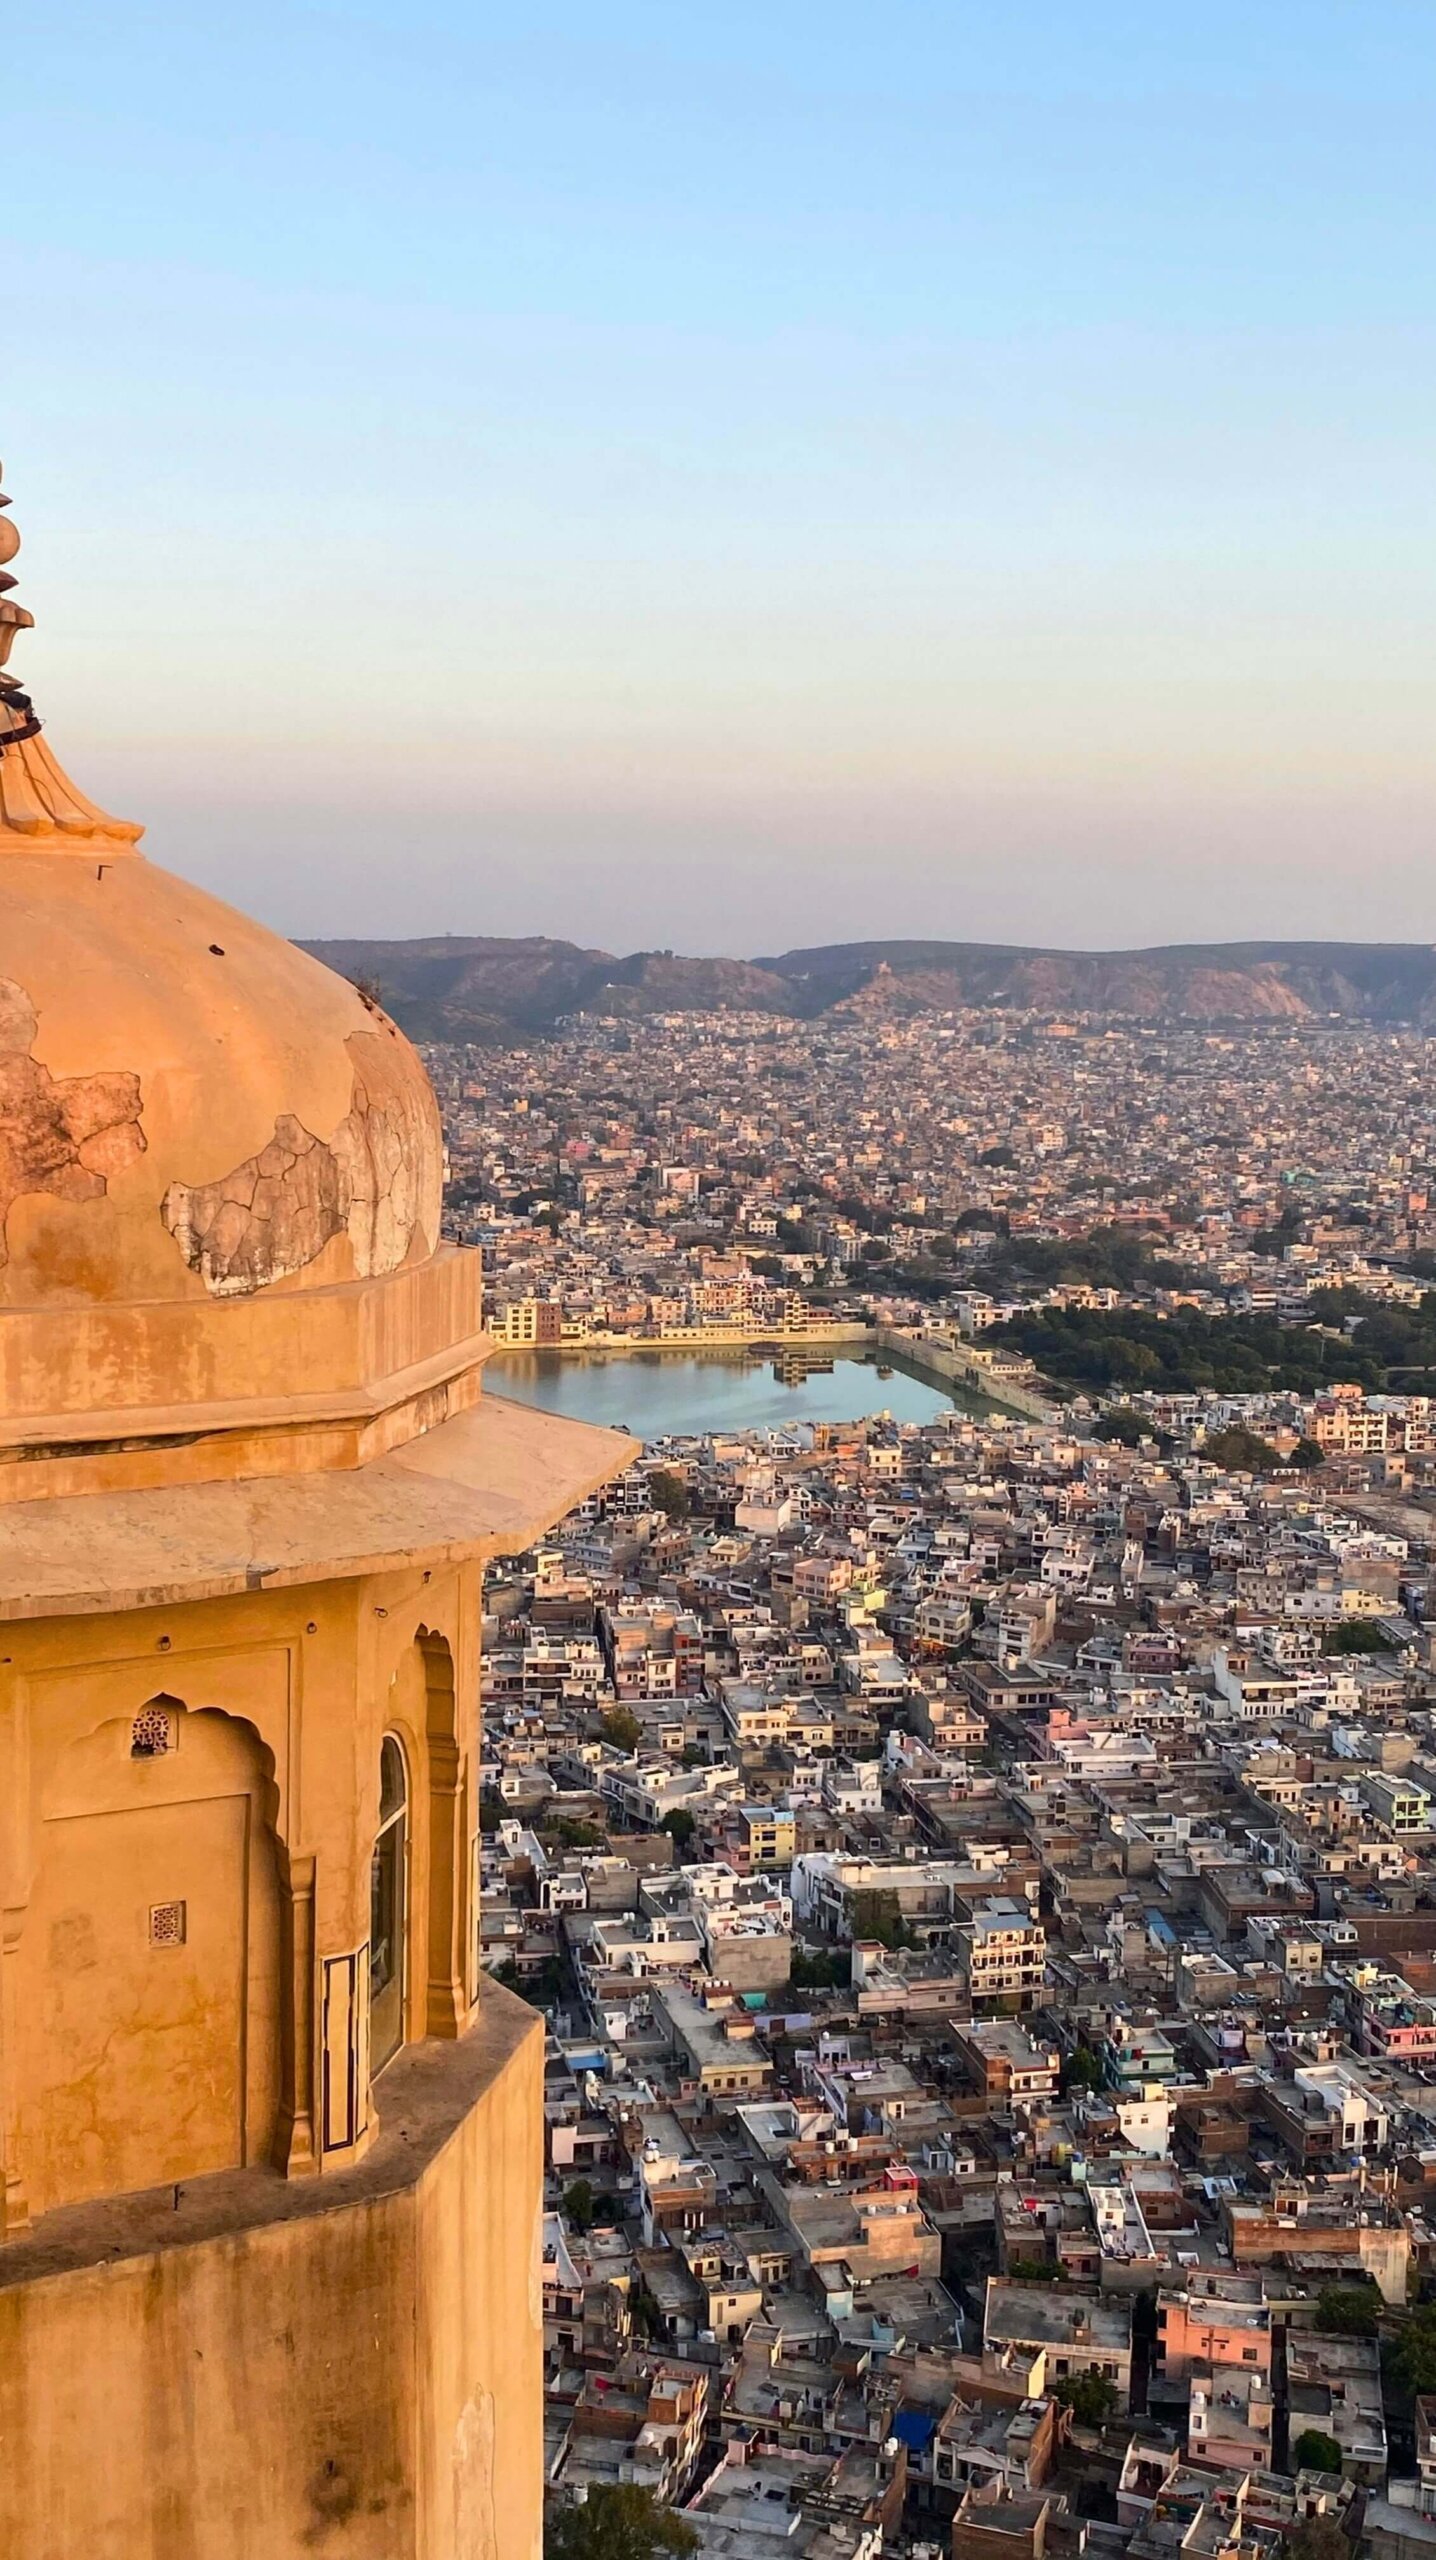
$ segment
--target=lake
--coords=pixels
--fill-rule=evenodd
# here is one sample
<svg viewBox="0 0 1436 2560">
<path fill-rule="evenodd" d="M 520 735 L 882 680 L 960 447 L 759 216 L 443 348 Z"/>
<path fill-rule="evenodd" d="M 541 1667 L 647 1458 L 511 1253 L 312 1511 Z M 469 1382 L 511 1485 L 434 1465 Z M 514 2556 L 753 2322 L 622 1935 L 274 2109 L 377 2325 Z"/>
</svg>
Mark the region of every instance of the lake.
<svg viewBox="0 0 1436 2560">
<path fill-rule="evenodd" d="M 982 1399 L 927 1382 L 902 1366 L 865 1356 L 837 1356 L 820 1366 L 801 1356 L 770 1357 L 649 1351 L 594 1357 L 541 1350 L 494 1355 L 486 1371 L 486 1390 L 571 1418 L 628 1430 L 646 1442 L 668 1436 L 777 1428 L 797 1423 L 846 1422 L 886 1412 L 898 1421 L 927 1422 L 954 1407 L 987 1411 Z"/>
</svg>

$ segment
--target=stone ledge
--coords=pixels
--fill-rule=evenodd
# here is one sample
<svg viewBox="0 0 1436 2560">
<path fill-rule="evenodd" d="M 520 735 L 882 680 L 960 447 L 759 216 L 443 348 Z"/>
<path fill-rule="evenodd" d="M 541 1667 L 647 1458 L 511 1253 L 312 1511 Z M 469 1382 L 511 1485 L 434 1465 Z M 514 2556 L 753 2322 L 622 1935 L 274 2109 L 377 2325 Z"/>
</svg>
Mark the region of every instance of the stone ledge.
<svg viewBox="0 0 1436 2560">
<path fill-rule="evenodd" d="M 501 2077 L 530 2037 L 544 2033 L 540 2017 L 512 1993 L 486 1981 L 475 2025 L 455 2042 L 428 2039 L 404 2048 L 375 2085 L 379 2132 L 360 2163 L 328 2174 L 289 2181 L 270 2168 L 239 2169 L 115 2198 L 55 2208 L 21 2236 L 0 2244 L 0 2291 L 74 2275 L 90 2268 L 237 2238 L 265 2226 L 309 2221 L 370 2205 L 415 2186 L 475 2106 Z"/>
<path fill-rule="evenodd" d="M 558 1417 L 485 1393 L 473 1407 L 362 1467 L 311 1476 L 254 1478 L 123 1493 L 62 1496 L 0 1510 L 0 1622 L 116 1611 L 384 1572 L 416 1565 L 440 1566 L 522 1551 L 577 1503 L 631 1464 L 641 1444 L 623 1434 Z"/>
</svg>

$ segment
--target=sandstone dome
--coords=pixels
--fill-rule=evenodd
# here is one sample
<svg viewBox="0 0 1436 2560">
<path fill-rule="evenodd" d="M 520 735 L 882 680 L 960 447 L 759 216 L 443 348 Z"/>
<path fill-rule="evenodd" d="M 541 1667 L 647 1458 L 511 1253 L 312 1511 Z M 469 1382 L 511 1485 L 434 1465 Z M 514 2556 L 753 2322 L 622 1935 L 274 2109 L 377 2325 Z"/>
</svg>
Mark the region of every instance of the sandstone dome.
<svg viewBox="0 0 1436 2560">
<path fill-rule="evenodd" d="M 438 1244 L 444 1155 L 437 1109 L 421 1061 L 376 1003 L 277 936 L 137 855 L 141 826 L 110 817 L 77 790 L 52 755 L 30 698 L 7 669 L 13 643 L 34 620 L 11 596 L 19 538 L 0 492 L 0 1311 L 80 1305 L 153 1305 L 374 1280 L 433 1254 Z"/>
<path fill-rule="evenodd" d="M 438 1114 L 424 1068 L 409 1043 L 377 1005 L 307 955 L 209 895 L 148 863 L 123 836 L 16 826 L 17 785 L 45 778 L 38 738 L 0 758 L 0 1307 L 204 1299 L 374 1279 L 432 1254 L 438 1242 L 444 1152 Z"/>
<path fill-rule="evenodd" d="M 18 537 L 0 512 L 0 1506 L 72 1490 L 355 1466 L 424 1433 L 477 1399 L 484 1356 L 480 1257 L 440 1242 L 444 1141 L 424 1065 L 376 1001 L 273 933 L 139 855 L 140 826 L 109 816 L 78 791 L 52 755 L 30 698 L 7 668 L 11 645 L 32 619 L 8 594 Z"/>
</svg>

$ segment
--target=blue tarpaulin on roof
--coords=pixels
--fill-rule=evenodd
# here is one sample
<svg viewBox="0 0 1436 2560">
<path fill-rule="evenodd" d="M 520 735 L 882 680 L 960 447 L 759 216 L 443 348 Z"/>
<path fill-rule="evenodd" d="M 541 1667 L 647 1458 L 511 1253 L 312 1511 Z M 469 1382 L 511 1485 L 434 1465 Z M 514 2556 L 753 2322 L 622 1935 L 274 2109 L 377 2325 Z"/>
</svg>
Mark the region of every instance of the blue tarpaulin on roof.
<svg viewBox="0 0 1436 2560">
<path fill-rule="evenodd" d="M 919 2453 L 925 2449 L 936 2430 L 937 2419 L 927 2411 L 899 2408 L 893 2422 L 893 2433 L 912 2452 Z"/>
</svg>

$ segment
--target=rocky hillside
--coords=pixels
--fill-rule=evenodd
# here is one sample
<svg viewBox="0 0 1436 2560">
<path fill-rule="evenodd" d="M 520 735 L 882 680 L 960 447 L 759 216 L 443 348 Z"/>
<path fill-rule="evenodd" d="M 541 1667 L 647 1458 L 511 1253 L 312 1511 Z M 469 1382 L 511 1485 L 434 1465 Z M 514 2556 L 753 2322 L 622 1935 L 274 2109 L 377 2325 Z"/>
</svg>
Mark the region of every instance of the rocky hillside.
<svg viewBox="0 0 1436 2560">
<path fill-rule="evenodd" d="M 759 1010 L 785 1014 L 795 1011 L 794 990 L 782 976 L 745 961 L 650 952 L 622 957 L 543 937 L 516 939 L 454 936 L 412 941 L 317 940 L 303 946 L 341 974 L 368 982 L 407 1031 L 416 1038 L 487 1043 L 542 1035 L 566 1017 L 585 1012 L 621 1017 L 680 1011 Z"/>
<path fill-rule="evenodd" d="M 835 1010 L 881 1011 L 897 1017 L 964 1007 L 1011 1007 L 1053 1014 L 1094 1012 L 1145 1021 L 1228 1023 L 1339 1018 L 1376 1024 L 1436 1027 L 1436 947 L 1398 944 L 1251 943 L 1095 953 L 947 942 L 874 942 L 823 946 L 752 961 L 645 952 L 622 957 L 555 939 L 447 936 L 413 941 L 325 940 L 304 946 L 343 974 L 369 982 L 411 1035 L 424 1039 L 500 1043 L 542 1035 L 578 1012 L 625 1018 L 661 1012 L 762 1011 L 801 1018 Z"/>
</svg>

